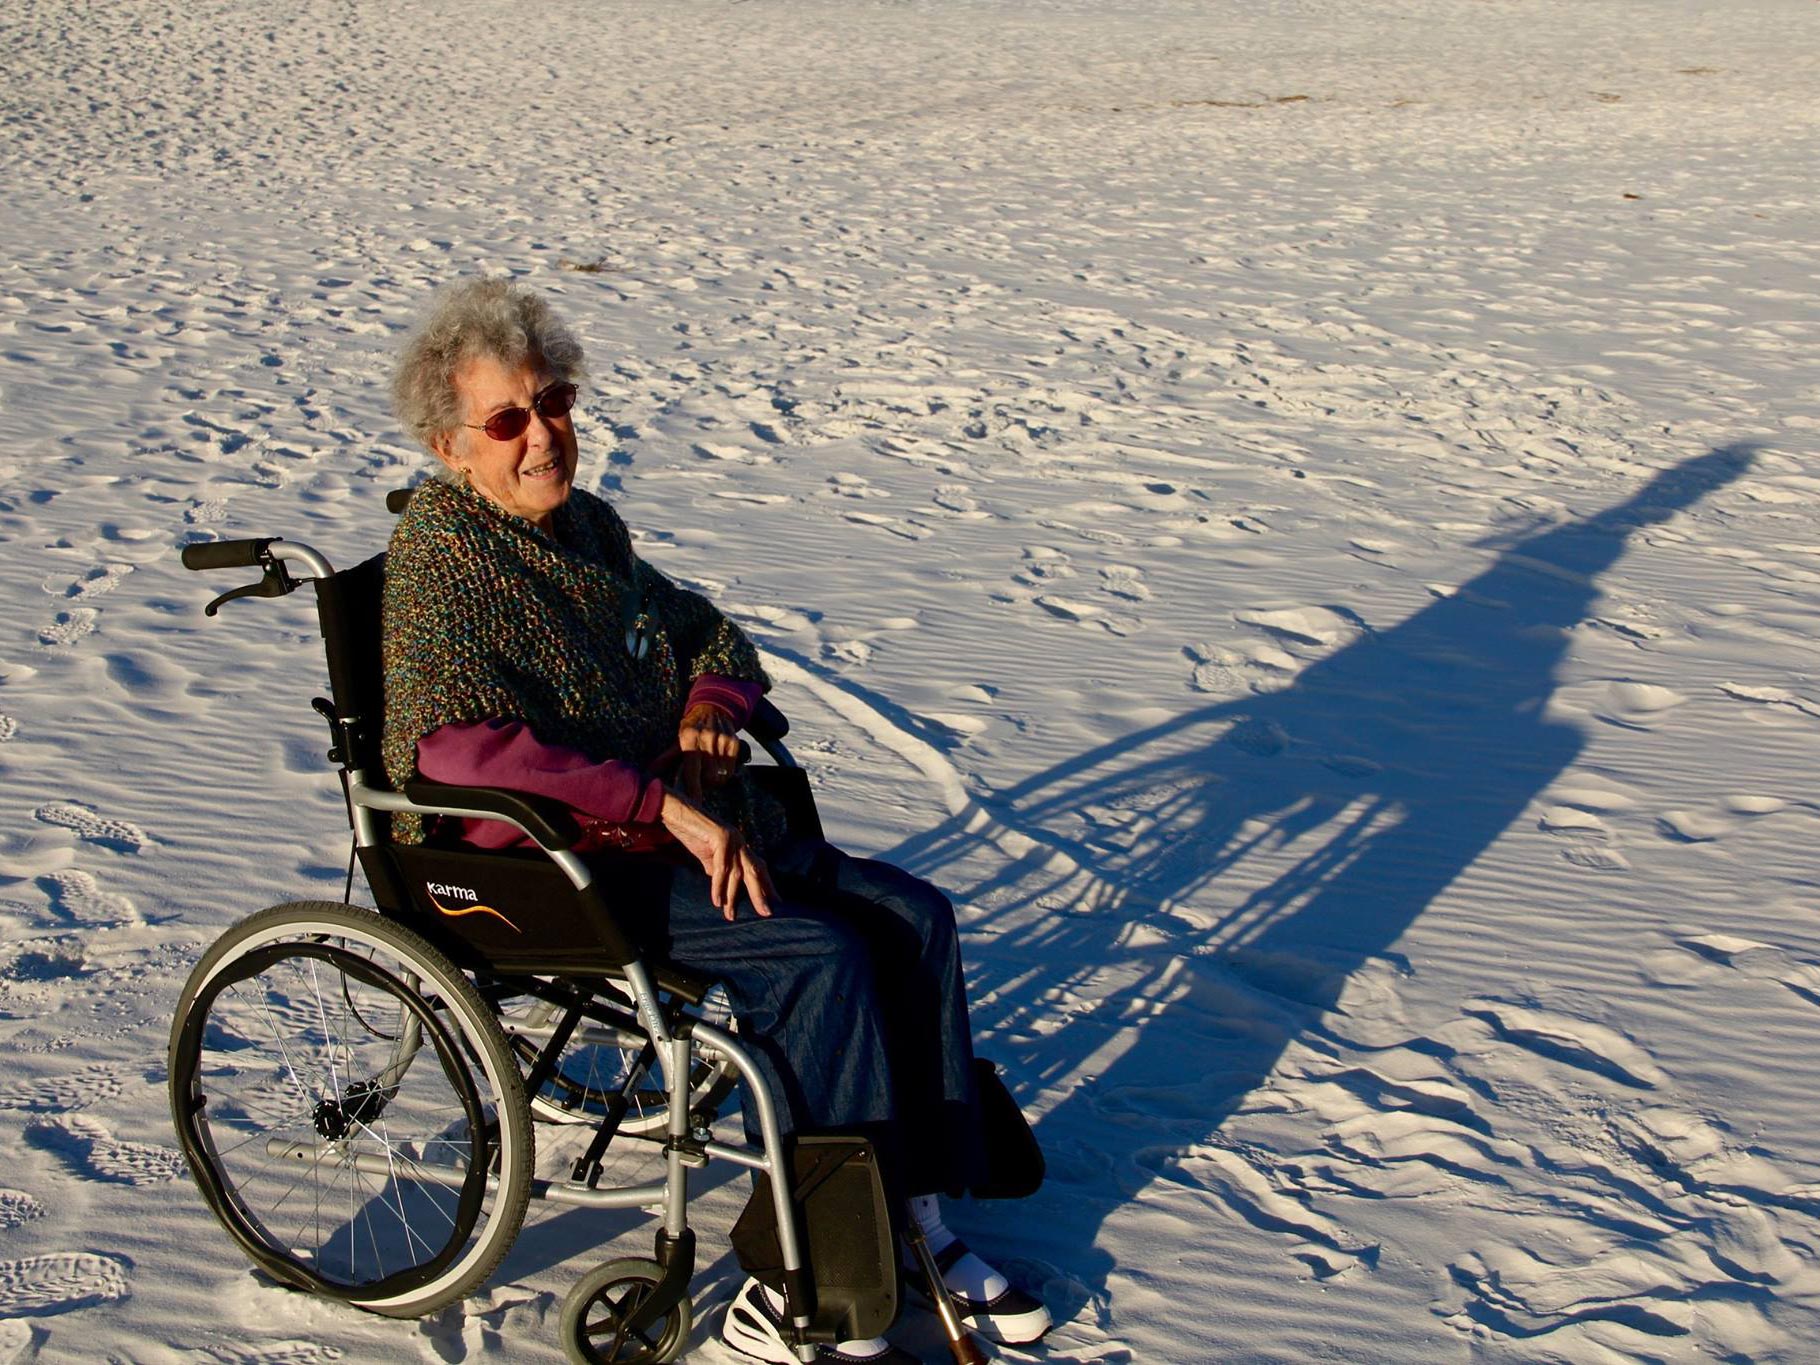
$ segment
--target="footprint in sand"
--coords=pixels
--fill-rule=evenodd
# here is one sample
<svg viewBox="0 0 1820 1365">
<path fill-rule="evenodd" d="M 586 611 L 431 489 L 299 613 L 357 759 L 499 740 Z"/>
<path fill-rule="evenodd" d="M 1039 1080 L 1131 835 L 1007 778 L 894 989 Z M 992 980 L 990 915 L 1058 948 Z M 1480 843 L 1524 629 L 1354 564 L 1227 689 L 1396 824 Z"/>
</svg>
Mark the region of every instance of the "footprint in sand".
<svg viewBox="0 0 1820 1365">
<path fill-rule="evenodd" d="M 1696 1314 L 1690 1285 L 1683 1286 L 1675 1276 L 1659 1272 L 1647 1259 L 1618 1249 L 1584 1261 L 1576 1255 L 1571 1266 L 1557 1265 L 1521 1246 L 1497 1246 L 1466 1254 L 1448 1267 L 1453 1284 L 1467 1294 L 1470 1305 L 1445 1317 L 1477 1338 L 1489 1328 L 1507 1338 L 1529 1341 L 1562 1328 L 1607 1322 L 1653 1338 L 1688 1337 Z M 1623 1292 L 1641 1283 L 1652 1286 L 1647 1294 Z"/>
<path fill-rule="evenodd" d="M 1393 563 L 1388 557 L 1394 555 L 1404 547 L 1397 541 L 1359 537 L 1351 539 L 1349 543 L 1352 549 L 1371 558 L 1372 562 Z"/>
<path fill-rule="evenodd" d="M 1219 646 L 1204 644 L 1184 646 L 1183 653 L 1192 666 L 1189 684 L 1192 690 L 1220 697 L 1241 696 L 1249 689 L 1242 671 L 1246 656 Z"/>
<path fill-rule="evenodd" d="M 0 743 L 4 743 L 13 739 L 17 735 L 18 725 L 16 719 L 0 712 Z"/>
<path fill-rule="evenodd" d="M 116 1257 L 87 1253 L 57 1253 L 0 1261 L 0 1315 L 14 1317 L 50 1315 L 123 1299 L 130 1293 L 127 1263 Z"/>
<path fill-rule="evenodd" d="M 691 444 L 691 450 L 699 459 L 711 461 L 752 465 L 773 463 L 773 457 L 768 454 L 741 446 L 721 443 L 698 442 Z"/>
<path fill-rule="evenodd" d="M 1630 864 L 1614 845 L 1614 836 L 1608 826 L 1593 809 L 1615 809 L 1621 806 L 1599 804 L 1602 793 L 1588 791 L 1585 802 L 1573 799 L 1579 792 L 1563 791 L 1556 794 L 1565 798 L 1561 803 L 1545 807 L 1536 824 L 1542 831 L 1570 841 L 1570 846 L 1562 850 L 1562 856 L 1574 865 L 1597 871 L 1627 870 Z M 1623 798 L 1615 799 L 1626 804 Z"/>
<path fill-rule="evenodd" d="M 1739 794 L 1725 797 L 1722 803 L 1728 811 L 1736 815 L 1752 817 L 1778 813 L 1788 808 L 1791 803 L 1781 798 L 1759 794 Z"/>
<path fill-rule="evenodd" d="M 1666 687 L 1626 680 L 1613 681 L 1606 690 L 1602 705 L 1594 712 L 1600 719 L 1632 729 L 1650 729 L 1663 714 L 1686 701 L 1684 696 Z"/>
<path fill-rule="evenodd" d="M 846 472 L 837 472 L 828 476 L 826 483 L 831 495 L 853 499 L 874 499 L 890 496 L 886 491 L 872 486 L 862 475 Z"/>
<path fill-rule="evenodd" d="M 33 814 L 36 819 L 46 824 L 71 829 L 82 839 L 117 852 L 137 853 L 150 842 L 144 832 L 130 823 L 102 817 L 94 808 L 80 802 L 58 802 L 41 807 Z"/>
<path fill-rule="evenodd" d="M 39 630 L 37 638 L 42 646 L 57 649 L 70 647 L 96 629 L 99 613 L 95 608 L 78 607 L 64 612 L 58 612 L 51 624 Z"/>
<path fill-rule="evenodd" d="M 1135 566 L 1120 564 L 1111 564 L 1101 568 L 1102 590 L 1114 596 L 1130 601 L 1139 602 L 1148 600 L 1153 594 L 1145 582 L 1143 570 Z"/>
<path fill-rule="evenodd" d="M 865 639 L 854 638 L 848 639 L 827 641 L 822 646 L 823 657 L 845 665 L 864 666 L 870 662 L 873 652 L 872 646 Z"/>
<path fill-rule="evenodd" d="M 855 524 L 871 526 L 907 540 L 923 540 L 934 534 L 931 528 L 913 520 L 895 518 L 883 515 L 860 512 L 848 512 L 843 514 L 845 520 Z"/>
<path fill-rule="evenodd" d="M 94 1104 L 111 1100 L 122 1093 L 127 1069 L 106 1063 L 93 1065 L 60 1075 L 48 1075 L 19 1082 L 0 1090 L 0 1109 L 40 1113 L 67 1113 L 84 1109 Z"/>
<path fill-rule="evenodd" d="M 1720 815 L 1709 812 L 1682 810 L 1664 812 L 1656 821 L 1657 832 L 1670 841 L 1682 843 L 1702 843 L 1716 841 L 1734 828 L 1734 822 Z"/>
<path fill-rule="evenodd" d="M 1570 805 L 1557 805 L 1546 808 L 1538 820 L 1538 827 L 1546 832 L 1559 835 L 1591 838 L 1603 841 L 1611 836 L 1609 828 L 1597 815 Z"/>
<path fill-rule="evenodd" d="M 46 590 L 72 600 L 88 600 L 103 596 L 113 591 L 127 575 L 134 571 L 134 565 L 110 562 L 90 569 L 82 577 L 67 585 L 57 586 L 47 583 Z"/>
<path fill-rule="evenodd" d="M 1238 721 L 1226 732 L 1225 741 L 1241 751 L 1257 757 L 1274 757 L 1287 751 L 1291 743 L 1289 733 L 1277 722 L 1256 717 L 1247 717 Z"/>
<path fill-rule="evenodd" d="M 46 1211 L 41 1202 L 27 1192 L 0 1188 L 0 1230 L 9 1229 L 43 1217 Z"/>
<path fill-rule="evenodd" d="M 453 1305 L 419 1321 L 416 1330 L 426 1359 L 453 1364 L 502 1357 L 506 1341 L 536 1339 L 545 1334 L 544 1322 L 555 1306 L 555 1296 L 548 1292 L 533 1294 L 500 1285 L 484 1296 Z"/>
<path fill-rule="evenodd" d="M 1098 627 L 1116 636 L 1127 636 L 1139 627 L 1139 623 L 1135 619 L 1113 615 L 1094 604 L 1056 595 L 1041 595 L 1033 599 L 1036 606 L 1053 616 L 1079 624 Z"/>
<path fill-rule="evenodd" d="M 1074 576 L 1075 571 L 1067 554 L 1056 548 L 1038 545 L 1025 547 L 1022 552 L 1023 564 L 1013 576 L 1013 581 L 1028 587 L 1043 587 Z"/>
<path fill-rule="evenodd" d="M 1738 971 L 1747 976 L 1779 983 L 1809 1004 L 1820 1006 L 1820 963 L 1798 959 L 1776 946 L 1731 935 L 1715 933 L 1677 939 L 1678 946 L 1707 960 Z"/>
<path fill-rule="evenodd" d="M 49 896 L 52 910 L 63 919 L 92 927 L 113 927 L 123 924 L 141 922 L 141 917 L 131 899 L 118 893 L 104 892 L 91 874 L 75 869 L 67 869 L 47 873 L 37 879 L 39 887 Z"/>
<path fill-rule="evenodd" d="M 138 1186 L 165 1183 L 180 1177 L 187 1167 L 182 1154 L 174 1149 L 117 1140 L 101 1122 L 83 1114 L 68 1114 L 60 1117 L 34 1120 L 24 1128 L 27 1144 L 56 1153 L 78 1178 L 96 1182 Z"/>
<path fill-rule="evenodd" d="M 184 512 L 184 521 L 188 524 L 194 526 L 215 524 L 227 520 L 228 504 L 223 500 L 200 500 Z"/>
<path fill-rule="evenodd" d="M 937 507 L 954 518 L 965 520 L 980 520 L 989 518 L 992 514 L 980 508 L 968 485 L 957 483 L 938 485 L 931 498 Z"/>
<path fill-rule="evenodd" d="M 1324 648 L 1348 641 L 1361 633 L 1356 621 L 1341 613 L 1323 607 L 1303 607 L 1284 609 L 1243 611 L 1234 613 L 1234 619 L 1242 624 L 1254 627 L 1290 644 Z"/>
<path fill-rule="evenodd" d="M 0 967 L 0 981 L 26 987 L 70 980 L 85 974 L 87 963 L 81 935 L 71 934 L 32 939 L 12 944 L 15 954 Z"/>
<path fill-rule="evenodd" d="M 299 1340 L 288 1340 L 250 1347 L 230 1346 L 211 1346 L 197 1349 L 191 1359 L 213 1365 L 323 1365 L 345 1359 L 343 1351 L 331 1345 Z"/>
<path fill-rule="evenodd" d="M 1591 1021 L 1536 1008 L 1481 998 L 1462 1011 L 1466 1016 L 1484 1022 L 1500 1040 L 1544 1057 L 1642 1089 L 1653 1089 L 1665 1080 L 1661 1071 L 1643 1048 L 1620 1032 Z"/>
</svg>

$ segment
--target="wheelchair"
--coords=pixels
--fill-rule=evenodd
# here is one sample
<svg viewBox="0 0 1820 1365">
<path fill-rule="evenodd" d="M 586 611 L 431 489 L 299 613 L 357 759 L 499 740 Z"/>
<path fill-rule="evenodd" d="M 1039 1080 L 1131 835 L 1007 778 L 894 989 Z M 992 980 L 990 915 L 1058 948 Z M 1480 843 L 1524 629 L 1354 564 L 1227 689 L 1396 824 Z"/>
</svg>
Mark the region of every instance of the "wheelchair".
<svg viewBox="0 0 1820 1365">
<path fill-rule="evenodd" d="M 877 1165 L 866 1143 L 781 1135 L 778 1107 L 713 982 L 640 954 L 614 908 L 661 898 L 669 872 L 658 858 L 577 854 L 578 829 L 561 805 L 515 792 L 411 780 L 392 790 L 377 752 L 384 699 L 379 647 L 383 553 L 340 573 L 304 544 L 265 538 L 189 544 L 181 560 L 191 570 L 259 569 L 261 577 L 208 603 L 208 616 L 236 597 L 282 595 L 313 584 L 332 694 L 313 703 L 328 726 L 354 840 L 344 900 L 280 903 L 239 921 L 208 949 L 185 984 L 174 1014 L 169 1054 L 169 1092 L 176 1135 L 207 1206 L 252 1262 L 278 1282 L 388 1316 L 424 1316 L 477 1289 L 507 1254 L 532 1199 L 596 1208 L 653 1210 L 660 1218 L 652 1257 L 615 1259 L 585 1274 L 566 1297 L 559 1320 L 565 1353 L 580 1365 L 669 1362 L 689 1343 L 695 1239 L 687 1218 L 691 1173 L 717 1161 L 755 1172 L 755 1205 L 769 1224 L 793 1350 L 811 1362 L 818 1342 L 880 1334 L 896 1315 L 897 1258 Z M 391 841 L 390 820 L 399 813 L 501 819 L 529 835 L 536 848 L 495 852 Z M 788 722 L 766 701 L 746 729 L 772 761 L 749 770 L 783 802 L 795 829 L 821 832 L 808 782 L 783 744 Z M 836 1154 L 847 1200 L 821 1237 L 800 1169 Z M 535 1163 L 539 1128 L 583 1145 L 565 1178 L 540 1178 Z M 725 1140 L 714 1131 L 726 1100 L 741 1081 L 747 1138 Z M 645 1154 L 642 1177 L 621 1182 L 607 1154 L 632 1144 Z M 942 1314 L 958 1359 L 980 1359 L 947 1310 Z M 349 903 L 357 859 L 377 908 Z"/>
</svg>

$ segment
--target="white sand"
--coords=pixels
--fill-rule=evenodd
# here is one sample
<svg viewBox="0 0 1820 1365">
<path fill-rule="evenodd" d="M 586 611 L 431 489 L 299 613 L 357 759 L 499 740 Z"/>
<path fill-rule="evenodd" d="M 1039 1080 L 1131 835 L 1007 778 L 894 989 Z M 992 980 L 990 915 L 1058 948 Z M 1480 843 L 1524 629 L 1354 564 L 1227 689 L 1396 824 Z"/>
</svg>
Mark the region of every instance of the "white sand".
<svg viewBox="0 0 1820 1365">
<path fill-rule="evenodd" d="M 1812 1361 L 1820 1336 L 1820 864 L 1820 470 L 1818 466 L 1820 8 L 1803 0 L 1077 0 L 578 4 L 16 0 L 0 14 L 0 441 L 0 1040 L 0 1362 L 558 1361 L 553 1306 L 586 1265 L 649 1248 L 650 1224 L 626 1214 L 537 1213 L 486 1295 L 423 1324 L 382 1320 L 276 1289 L 252 1274 L 183 1176 L 164 1107 L 168 1010 L 195 956 L 231 921 L 270 902 L 340 894 L 344 822 L 309 697 L 325 688 L 307 595 L 199 614 L 217 579 L 182 572 L 176 549 L 199 538 L 282 533 L 350 565 L 384 543 L 383 495 L 423 467 L 386 412 L 387 358 L 433 283 L 505 269 L 559 295 L 593 357 L 581 418 L 585 483 L 613 498 L 666 572 L 709 589 L 765 646 L 835 833 L 945 883 L 963 906 L 978 1030 L 1041 1125 L 1052 1178 L 1025 1207 L 955 1211 L 971 1241 L 1039 1286 L 1058 1321 L 1047 1361 Z M 738 1278 L 723 1241 L 744 1181 L 708 1193 L 693 1360 L 731 1362 L 712 1329 Z M 937 1360 L 930 1320 L 909 1316 L 898 1335 Z"/>
</svg>

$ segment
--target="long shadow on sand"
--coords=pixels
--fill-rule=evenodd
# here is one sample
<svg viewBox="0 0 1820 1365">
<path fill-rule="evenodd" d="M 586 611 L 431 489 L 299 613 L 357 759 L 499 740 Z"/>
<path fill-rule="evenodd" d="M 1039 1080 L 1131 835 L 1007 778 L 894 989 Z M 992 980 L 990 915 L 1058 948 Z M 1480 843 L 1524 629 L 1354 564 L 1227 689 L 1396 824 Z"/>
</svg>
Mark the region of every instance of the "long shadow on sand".
<svg viewBox="0 0 1820 1365">
<path fill-rule="evenodd" d="M 1546 715 L 1571 630 L 1590 614 L 1599 576 L 1621 557 L 1635 531 L 1663 521 L 1746 472 L 1751 452 L 1743 446 L 1715 450 L 1658 476 L 1633 498 L 1598 515 L 1509 542 L 1489 570 L 1387 631 L 1365 633 L 1304 671 L 1284 690 L 1197 709 L 1082 754 L 990 798 L 992 812 L 1022 831 L 1069 831 L 977 885 L 949 887 L 965 899 L 990 906 L 975 984 L 977 1024 L 1020 1091 L 1036 1083 L 1072 1089 L 1038 1124 L 1075 1217 L 1093 1207 L 1087 1233 L 1166 1170 L 1170 1156 L 1209 1136 L 1273 1070 L 1292 1039 L 1313 1035 L 1351 976 L 1369 961 L 1392 956 L 1400 936 L 1582 751 L 1581 732 Z M 965 814 L 883 855 L 939 880 L 973 842 Z M 1084 847 L 1091 883 L 1116 889 L 1096 906 L 1080 906 L 1081 874 L 1057 870 L 1050 849 L 1061 841 Z M 1074 1272 L 1103 1288 L 1109 1263 L 1082 1240 L 1062 1257 Z M 1261 885 L 1250 851 L 1269 850 L 1278 873 Z"/>
</svg>

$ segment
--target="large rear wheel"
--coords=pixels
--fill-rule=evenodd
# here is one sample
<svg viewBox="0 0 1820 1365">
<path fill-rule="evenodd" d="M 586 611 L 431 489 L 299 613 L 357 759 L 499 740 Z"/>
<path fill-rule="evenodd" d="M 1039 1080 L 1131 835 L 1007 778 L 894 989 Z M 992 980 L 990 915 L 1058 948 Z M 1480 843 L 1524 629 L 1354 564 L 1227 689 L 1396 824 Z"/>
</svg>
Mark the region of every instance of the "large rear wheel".
<svg viewBox="0 0 1820 1365">
<path fill-rule="evenodd" d="M 395 1317 L 425 1314 L 471 1291 L 493 1271 L 522 1224 L 532 1176 L 533 1142 L 521 1077 L 499 1026 L 467 978 L 426 940 L 369 910 L 307 901 L 261 911 L 228 930 L 197 965 L 178 1004 L 170 1051 L 170 1086 L 174 1125 L 193 1174 L 213 1212 L 259 1266 L 283 1281 Z"/>
</svg>

